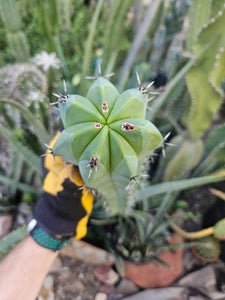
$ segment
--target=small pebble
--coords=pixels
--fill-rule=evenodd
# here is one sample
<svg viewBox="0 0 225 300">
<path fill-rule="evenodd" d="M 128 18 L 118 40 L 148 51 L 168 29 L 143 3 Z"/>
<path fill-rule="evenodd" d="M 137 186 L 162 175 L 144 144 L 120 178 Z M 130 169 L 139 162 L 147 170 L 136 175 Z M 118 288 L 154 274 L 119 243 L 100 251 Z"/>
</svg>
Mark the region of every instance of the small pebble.
<svg viewBox="0 0 225 300">
<path fill-rule="evenodd" d="M 107 294 L 103 293 L 97 293 L 95 297 L 95 300 L 107 300 Z"/>
</svg>

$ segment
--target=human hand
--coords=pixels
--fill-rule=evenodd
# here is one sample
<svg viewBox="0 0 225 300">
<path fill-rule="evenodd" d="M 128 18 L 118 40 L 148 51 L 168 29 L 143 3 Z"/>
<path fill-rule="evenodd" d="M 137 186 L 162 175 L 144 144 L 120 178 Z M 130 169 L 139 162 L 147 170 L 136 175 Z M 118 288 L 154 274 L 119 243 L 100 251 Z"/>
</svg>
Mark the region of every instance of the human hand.
<svg viewBox="0 0 225 300">
<path fill-rule="evenodd" d="M 44 176 L 43 187 L 43 193 L 38 200 L 35 207 L 33 218 L 28 225 L 28 230 L 36 242 L 47 248 L 54 250 L 61 249 L 71 236 L 75 236 L 76 239 L 80 239 L 86 235 L 88 219 L 92 209 L 93 201 L 93 194 L 85 188 L 84 183 L 80 175 L 78 167 L 72 165 L 64 162 L 62 158 L 52 155 L 50 150 L 48 148 L 43 163 Z M 50 149 L 54 144 L 59 135 L 58 133 L 49 145 Z"/>
</svg>

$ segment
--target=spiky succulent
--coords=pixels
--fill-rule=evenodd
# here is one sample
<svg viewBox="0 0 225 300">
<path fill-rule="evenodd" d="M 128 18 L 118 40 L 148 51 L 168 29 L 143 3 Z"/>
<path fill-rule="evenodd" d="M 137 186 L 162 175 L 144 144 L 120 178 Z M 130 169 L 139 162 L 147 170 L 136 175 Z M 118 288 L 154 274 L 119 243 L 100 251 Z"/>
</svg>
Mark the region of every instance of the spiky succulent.
<svg viewBox="0 0 225 300">
<path fill-rule="evenodd" d="M 52 149 L 52 154 L 61 157 L 66 161 L 79 166 L 80 172 L 86 186 L 92 188 L 96 189 L 104 195 L 109 204 L 112 215 L 121 212 L 126 208 L 127 196 L 125 189 L 129 183 L 130 179 L 139 174 L 146 157 L 151 155 L 154 150 L 162 144 L 162 137 L 159 131 L 152 123 L 145 119 L 145 115 L 148 101 L 148 89 L 141 87 L 127 90 L 120 94 L 112 83 L 102 77 L 98 77 L 89 89 L 86 97 L 75 95 L 58 95 L 58 104 L 62 121 L 65 128 L 60 135 Z"/>
</svg>

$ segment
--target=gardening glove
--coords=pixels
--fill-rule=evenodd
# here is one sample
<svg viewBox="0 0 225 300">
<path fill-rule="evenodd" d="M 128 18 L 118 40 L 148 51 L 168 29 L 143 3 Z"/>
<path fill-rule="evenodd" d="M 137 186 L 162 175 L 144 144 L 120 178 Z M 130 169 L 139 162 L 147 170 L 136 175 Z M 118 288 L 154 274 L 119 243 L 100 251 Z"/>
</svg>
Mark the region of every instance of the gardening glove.
<svg viewBox="0 0 225 300">
<path fill-rule="evenodd" d="M 44 175 L 43 188 L 43 193 L 38 200 L 34 209 L 33 219 L 28 223 L 28 231 L 37 243 L 47 248 L 54 250 L 62 249 L 64 245 L 68 242 L 69 238 L 73 236 L 77 239 L 81 239 L 86 235 L 88 218 L 92 210 L 93 200 L 93 194 L 85 188 L 84 183 L 80 175 L 78 167 L 65 163 L 62 158 L 56 156 L 54 157 L 51 153 L 51 149 L 59 135 L 58 133 L 50 144 L 43 162 L 43 171 Z"/>
</svg>

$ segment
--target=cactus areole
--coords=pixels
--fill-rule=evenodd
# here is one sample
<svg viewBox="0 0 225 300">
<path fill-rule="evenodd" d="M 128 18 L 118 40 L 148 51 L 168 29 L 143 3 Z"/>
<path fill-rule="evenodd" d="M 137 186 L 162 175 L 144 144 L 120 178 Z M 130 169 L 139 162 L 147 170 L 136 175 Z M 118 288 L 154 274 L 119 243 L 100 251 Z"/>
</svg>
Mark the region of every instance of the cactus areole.
<svg viewBox="0 0 225 300">
<path fill-rule="evenodd" d="M 111 214 L 121 213 L 126 208 L 127 196 L 127 192 L 125 189 L 132 177 L 140 174 L 146 157 L 151 155 L 156 148 L 162 146 L 162 137 L 159 131 L 152 123 L 145 119 L 145 115 L 148 101 L 148 95 L 142 93 L 139 88 L 129 89 L 119 94 L 115 86 L 106 79 L 102 77 L 98 77 L 91 86 L 86 97 L 75 95 L 67 95 L 67 101 L 62 101 L 59 96 L 58 104 L 62 121 L 65 128 L 56 141 L 52 149 L 53 155 L 62 157 L 65 161 L 79 166 L 80 172 L 86 186 L 98 190 L 106 199 L 111 209 Z"/>
</svg>

